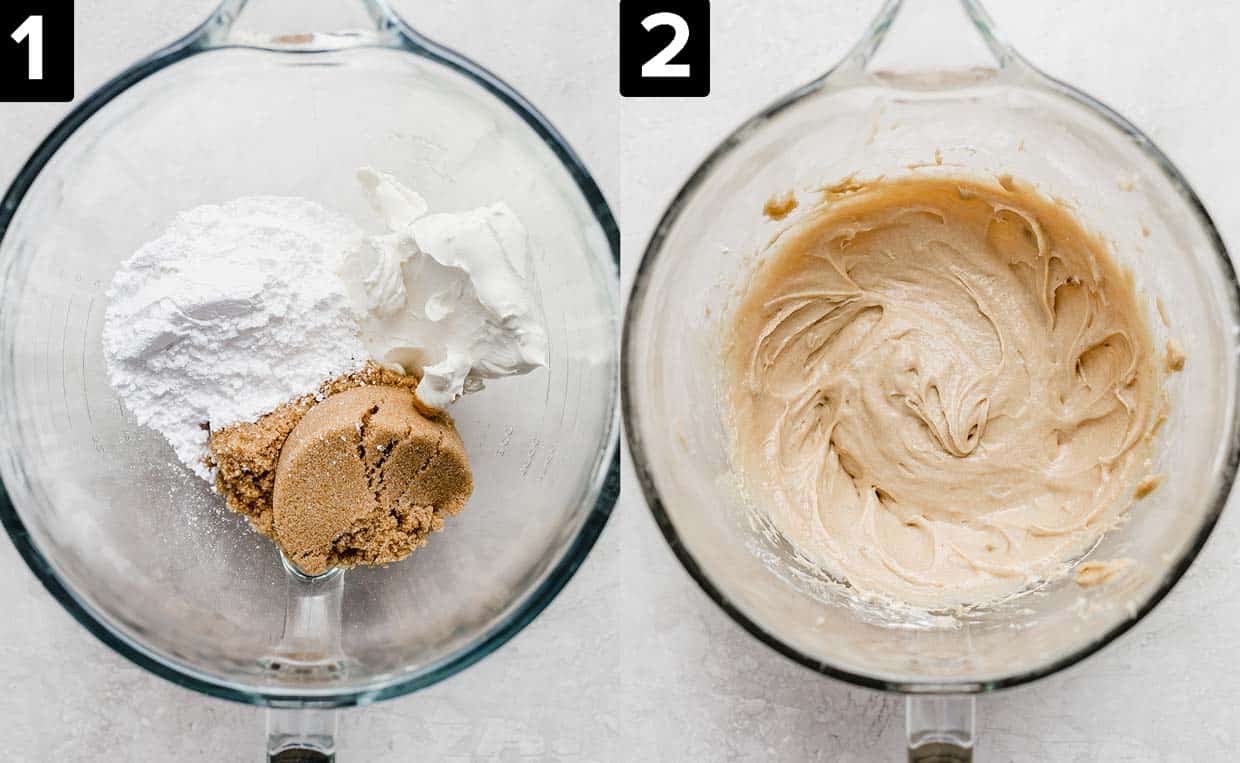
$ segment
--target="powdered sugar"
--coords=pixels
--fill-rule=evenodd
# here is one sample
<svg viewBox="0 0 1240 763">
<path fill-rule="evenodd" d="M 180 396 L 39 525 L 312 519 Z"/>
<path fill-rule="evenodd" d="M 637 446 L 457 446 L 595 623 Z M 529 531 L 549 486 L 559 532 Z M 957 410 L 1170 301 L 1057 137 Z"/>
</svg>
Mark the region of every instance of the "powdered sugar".
<svg viewBox="0 0 1240 763">
<path fill-rule="evenodd" d="M 341 257 L 362 234 L 351 221 L 307 200 L 277 197 L 245 197 L 224 204 L 199 207 L 178 215 L 163 235 L 144 246 L 121 265 L 109 288 L 103 340 L 111 382 L 139 423 L 163 433 L 181 461 L 207 480 L 212 476 L 203 459 L 207 454 L 208 428 L 253 420 L 289 400 L 316 389 L 324 380 L 361 368 L 368 358 L 344 286 L 335 271 Z"/>
</svg>

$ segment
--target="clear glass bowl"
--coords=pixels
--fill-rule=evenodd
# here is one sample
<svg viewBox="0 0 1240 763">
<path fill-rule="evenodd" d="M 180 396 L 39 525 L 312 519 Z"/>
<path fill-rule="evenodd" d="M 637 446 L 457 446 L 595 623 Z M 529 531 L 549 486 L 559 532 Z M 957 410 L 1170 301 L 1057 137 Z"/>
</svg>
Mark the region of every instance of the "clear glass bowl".
<svg viewBox="0 0 1240 763">
<path fill-rule="evenodd" d="M 208 694 L 256 704 L 337 706 L 402 695 L 442 679 L 496 649 L 542 611 L 580 564 L 609 516 L 618 491 L 617 228 L 601 193 L 563 138 L 520 96 L 481 68 L 415 33 L 377 0 L 338 2 L 330 14 L 307 21 L 301 3 L 229 0 L 197 31 L 118 76 L 74 109 L 30 158 L 0 206 L 0 260 L 5 298 L 0 312 L 0 471 L 5 487 L 0 517 L 24 558 L 54 596 L 87 628 L 114 649 L 152 672 Z M 358 569 L 311 582 L 285 573 L 276 550 L 182 467 L 160 435 L 137 426 L 122 408 L 106 377 L 100 338 L 107 286 L 119 262 L 161 231 L 176 211 L 253 193 L 305 196 L 364 220 L 372 218 L 353 177 L 364 164 L 395 174 L 443 211 L 507 200 L 530 230 L 550 334 L 550 366 L 526 376 L 496 381 L 452 409 L 474 469 L 476 487 L 468 508 L 407 561 L 381 569 Z M 363 30 L 327 34 L 304 31 L 341 20 Z"/>
<path fill-rule="evenodd" d="M 968 694 L 1019 684 L 1068 666 L 1105 645 L 1145 615 L 1179 579 L 1211 531 L 1231 489 L 1237 463 L 1237 329 L 1240 325 L 1236 276 L 1218 233 L 1186 181 L 1138 129 L 1098 102 L 1038 72 L 1001 41 L 976 1 L 891 0 L 863 39 L 835 70 L 771 106 L 729 136 L 690 178 L 659 222 L 634 281 L 624 331 L 622 378 L 626 431 L 639 481 L 664 535 L 690 573 L 717 603 L 760 640 L 814 670 L 864 686 L 916 694 Z M 1159 339 L 1177 338 L 1187 350 L 1187 367 L 1169 380 L 1171 416 L 1161 433 L 1154 469 L 1166 475 L 1163 484 L 1093 550 L 1092 559 L 1132 558 L 1137 564 L 1120 583 L 1082 589 L 1069 576 L 1040 591 L 971 613 L 948 628 L 941 618 L 866 608 L 792 554 L 790 547 L 730 489 L 730 462 L 721 419 L 720 341 L 737 288 L 775 232 L 790 223 L 766 221 L 762 205 L 775 194 L 794 189 L 803 200 L 842 178 L 924 173 L 999 175 L 1006 172 L 1074 205 L 1086 226 L 1111 238 L 1118 261 L 1132 270 L 1152 316 L 1165 309 L 1170 328 L 1151 318 Z"/>
</svg>

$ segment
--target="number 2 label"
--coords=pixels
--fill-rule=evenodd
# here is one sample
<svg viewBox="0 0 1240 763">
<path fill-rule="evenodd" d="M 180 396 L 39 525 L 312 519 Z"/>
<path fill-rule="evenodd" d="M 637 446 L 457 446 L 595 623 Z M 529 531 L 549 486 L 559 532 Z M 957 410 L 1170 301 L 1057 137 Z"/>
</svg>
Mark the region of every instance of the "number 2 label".
<svg viewBox="0 0 1240 763">
<path fill-rule="evenodd" d="M 700 98 L 710 94 L 710 0 L 620 0 L 620 93 L 626 97 L 661 97 Z"/>
<path fill-rule="evenodd" d="M 645 78 L 669 77 L 674 78 L 686 78 L 691 76 L 691 68 L 689 64 L 673 64 L 669 63 L 688 45 L 690 34 L 689 25 L 682 16 L 669 12 L 659 12 L 646 17 L 642 22 L 643 28 L 648 32 L 660 26 L 667 26 L 673 28 L 674 36 L 669 43 L 642 66 L 641 76 Z"/>
</svg>

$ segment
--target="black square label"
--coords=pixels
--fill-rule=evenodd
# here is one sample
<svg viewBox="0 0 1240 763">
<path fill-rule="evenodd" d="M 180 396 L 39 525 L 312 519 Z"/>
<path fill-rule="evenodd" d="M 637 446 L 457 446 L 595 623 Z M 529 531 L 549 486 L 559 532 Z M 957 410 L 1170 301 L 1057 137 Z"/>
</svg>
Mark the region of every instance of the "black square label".
<svg viewBox="0 0 1240 763">
<path fill-rule="evenodd" d="M 0 101 L 71 101 L 73 97 L 73 0 L 0 0 Z"/>
<path fill-rule="evenodd" d="M 706 97 L 710 91 L 710 0 L 620 0 L 620 93 L 627 97 Z"/>
</svg>

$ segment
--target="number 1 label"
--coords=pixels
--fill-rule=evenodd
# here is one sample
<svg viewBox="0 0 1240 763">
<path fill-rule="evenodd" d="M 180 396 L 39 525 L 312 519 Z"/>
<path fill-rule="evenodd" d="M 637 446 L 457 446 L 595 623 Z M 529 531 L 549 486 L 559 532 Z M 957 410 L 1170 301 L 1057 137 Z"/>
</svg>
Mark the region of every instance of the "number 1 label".
<svg viewBox="0 0 1240 763">
<path fill-rule="evenodd" d="M 28 57 L 27 76 L 28 80 L 43 80 L 43 17 L 39 15 L 31 15 L 10 35 L 15 42 L 28 41 L 29 49 Z"/>
<path fill-rule="evenodd" d="M 42 102 L 71 101 L 73 97 L 73 0 L 0 0 L 0 102 Z"/>
</svg>

